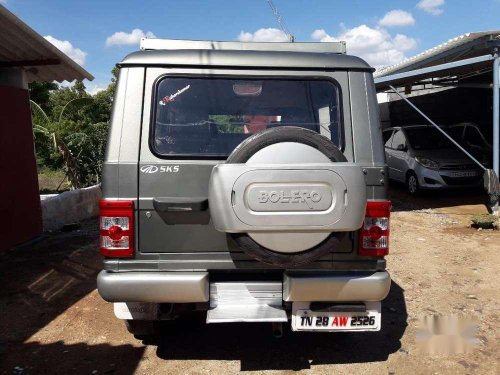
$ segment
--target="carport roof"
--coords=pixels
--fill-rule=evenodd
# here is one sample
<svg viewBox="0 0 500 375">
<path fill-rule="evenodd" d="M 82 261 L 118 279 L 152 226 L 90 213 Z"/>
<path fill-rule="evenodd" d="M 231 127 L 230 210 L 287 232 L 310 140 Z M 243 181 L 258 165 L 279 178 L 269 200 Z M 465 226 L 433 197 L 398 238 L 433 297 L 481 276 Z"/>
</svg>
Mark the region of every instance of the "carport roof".
<svg viewBox="0 0 500 375">
<path fill-rule="evenodd" d="M 432 78 L 438 78 L 442 79 L 467 77 L 473 74 L 479 74 L 492 70 L 491 58 L 487 58 L 496 47 L 500 47 L 500 30 L 469 33 L 459 36 L 395 65 L 377 71 L 374 75 L 377 89 L 385 89 L 388 84 L 397 86 L 415 84 L 423 79 Z"/>
<path fill-rule="evenodd" d="M 94 77 L 78 64 L 22 21 L 3 6 L 0 4 L 0 68 L 20 68 L 24 70 L 26 74 L 27 82 L 40 81 L 50 82 L 55 81 L 61 82 L 65 80 L 70 81 L 87 79 L 91 81 Z"/>
</svg>

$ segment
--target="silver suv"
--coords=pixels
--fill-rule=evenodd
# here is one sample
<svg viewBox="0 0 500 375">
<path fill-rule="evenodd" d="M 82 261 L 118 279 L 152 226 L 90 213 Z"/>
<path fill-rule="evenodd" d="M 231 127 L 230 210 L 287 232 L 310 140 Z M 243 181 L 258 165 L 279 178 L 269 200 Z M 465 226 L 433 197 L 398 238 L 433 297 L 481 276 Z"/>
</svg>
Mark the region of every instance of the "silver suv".
<svg viewBox="0 0 500 375">
<path fill-rule="evenodd" d="M 128 56 L 118 64 L 120 71 L 104 169 L 100 224 L 100 251 L 104 258 L 104 269 L 98 276 L 98 291 L 105 300 L 113 302 L 116 316 L 125 320 L 132 334 L 149 334 L 157 321 L 172 319 L 191 311 L 205 311 L 207 323 L 244 322 L 271 322 L 279 333 L 283 323 L 291 322 L 293 331 L 378 331 L 381 326 L 381 301 L 387 296 L 391 282 L 384 258 L 388 252 L 390 203 L 386 194 L 386 168 L 372 68 L 359 58 L 346 55 L 344 43 L 250 43 L 183 41 L 145 39 L 141 50 Z"/>
<path fill-rule="evenodd" d="M 462 187 L 475 187 L 481 185 L 483 171 L 467 156 L 434 127 L 425 125 L 415 125 L 411 126 L 390 128 L 383 131 L 387 163 L 389 170 L 389 178 L 406 184 L 409 194 L 416 195 L 423 189 L 442 189 Z"/>
</svg>

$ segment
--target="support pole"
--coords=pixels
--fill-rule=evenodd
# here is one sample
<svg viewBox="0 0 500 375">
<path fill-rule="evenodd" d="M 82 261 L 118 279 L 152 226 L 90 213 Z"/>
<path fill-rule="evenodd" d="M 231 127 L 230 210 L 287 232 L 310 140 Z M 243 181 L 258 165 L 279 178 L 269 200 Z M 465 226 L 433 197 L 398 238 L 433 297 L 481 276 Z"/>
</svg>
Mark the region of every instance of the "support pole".
<svg viewBox="0 0 500 375">
<path fill-rule="evenodd" d="M 500 175 L 500 116 L 500 57 L 496 52 L 494 56 L 493 67 L 493 112 L 493 169 L 498 177 Z M 499 211 L 499 206 L 498 201 L 493 208 L 493 212 L 498 215 Z"/>
</svg>

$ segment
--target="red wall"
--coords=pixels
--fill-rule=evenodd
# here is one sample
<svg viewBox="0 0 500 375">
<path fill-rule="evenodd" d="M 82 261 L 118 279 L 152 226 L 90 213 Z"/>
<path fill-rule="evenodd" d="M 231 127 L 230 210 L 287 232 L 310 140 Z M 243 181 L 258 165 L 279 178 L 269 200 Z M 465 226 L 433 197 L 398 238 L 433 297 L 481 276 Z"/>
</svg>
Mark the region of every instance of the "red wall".
<svg viewBox="0 0 500 375">
<path fill-rule="evenodd" d="M 37 173 L 32 130 L 28 91 L 23 89 L 8 87 L 0 87 L 0 250 L 4 250 L 28 240 L 36 236 L 42 232 L 42 224 Z"/>
</svg>

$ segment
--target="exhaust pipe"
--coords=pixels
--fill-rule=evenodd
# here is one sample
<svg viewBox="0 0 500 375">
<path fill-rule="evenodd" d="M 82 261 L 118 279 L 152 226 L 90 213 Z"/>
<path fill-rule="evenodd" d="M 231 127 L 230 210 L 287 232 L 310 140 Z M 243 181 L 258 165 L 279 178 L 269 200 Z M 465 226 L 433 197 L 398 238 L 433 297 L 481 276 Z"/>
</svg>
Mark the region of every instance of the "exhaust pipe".
<svg viewBox="0 0 500 375">
<path fill-rule="evenodd" d="M 272 328 L 273 336 L 276 338 L 282 338 L 283 336 L 283 324 L 280 322 L 273 322 L 272 324 Z"/>
</svg>

